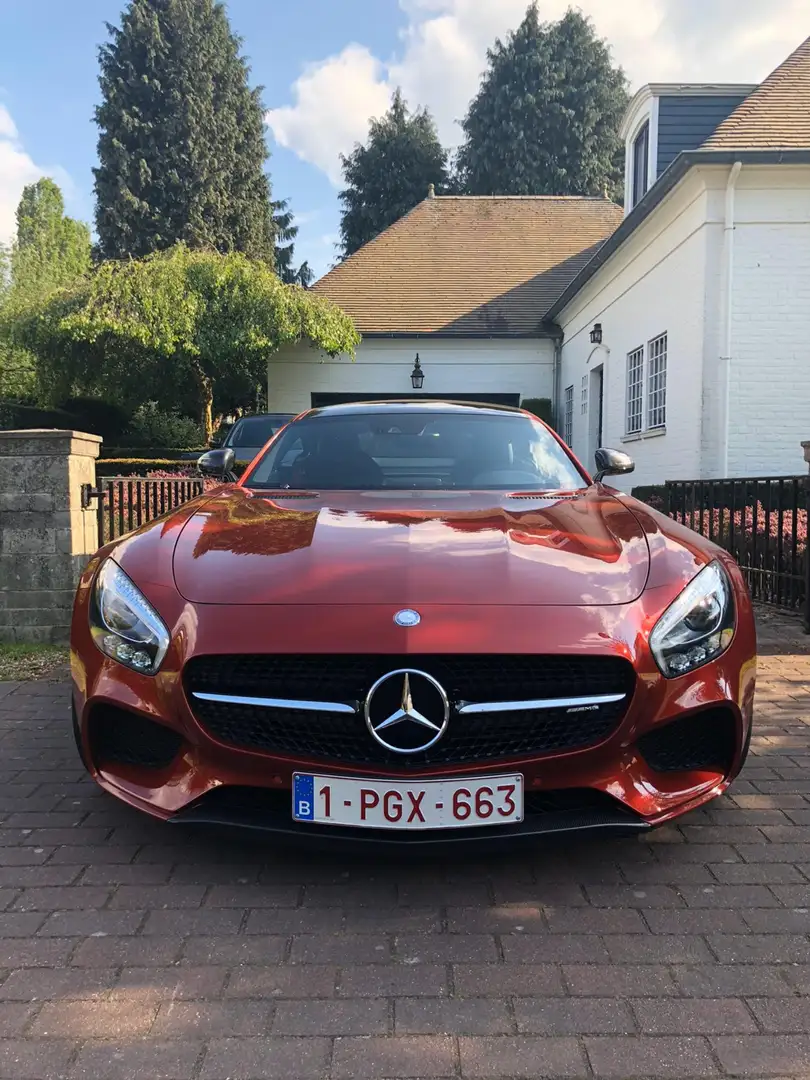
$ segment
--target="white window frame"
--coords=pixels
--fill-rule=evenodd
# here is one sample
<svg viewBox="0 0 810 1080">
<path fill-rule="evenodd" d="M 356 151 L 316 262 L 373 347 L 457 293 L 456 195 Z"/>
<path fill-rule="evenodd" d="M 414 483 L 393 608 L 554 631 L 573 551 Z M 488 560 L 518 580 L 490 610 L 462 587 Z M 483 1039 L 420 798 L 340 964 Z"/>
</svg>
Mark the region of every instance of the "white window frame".
<svg viewBox="0 0 810 1080">
<path fill-rule="evenodd" d="M 587 415 L 588 409 L 588 374 L 582 376 L 581 385 L 581 393 L 580 397 L 581 411 L 581 415 Z"/>
<path fill-rule="evenodd" d="M 564 393 L 564 409 L 563 414 L 564 418 L 563 429 L 563 440 L 568 447 L 571 447 L 573 438 L 573 413 L 574 387 L 573 384 L 565 388 Z"/>
<path fill-rule="evenodd" d="M 649 340 L 646 345 L 638 346 L 627 354 L 625 381 L 625 440 L 629 440 L 666 433 L 667 393 L 668 331 L 664 331 Z"/>
<path fill-rule="evenodd" d="M 651 431 L 663 429 L 666 425 L 667 371 L 668 347 L 668 333 L 664 332 L 648 342 L 647 349 L 646 390 L 646 430 Z"/>
<path fill-rule="evenodd" d="M 643 430 L 645 411 L 644 407 L 645 401 L 644 392 L 645 350 L 643 345 L 632 350 L 627 354 L 625 400 L 625 436 L 639 436 Z"/>
</svg>

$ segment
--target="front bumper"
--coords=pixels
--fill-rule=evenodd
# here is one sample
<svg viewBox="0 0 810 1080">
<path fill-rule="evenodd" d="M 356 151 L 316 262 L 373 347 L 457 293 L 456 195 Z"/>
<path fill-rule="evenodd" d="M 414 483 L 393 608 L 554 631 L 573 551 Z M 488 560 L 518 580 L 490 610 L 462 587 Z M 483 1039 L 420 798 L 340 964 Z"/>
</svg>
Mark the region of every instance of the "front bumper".
<svg viewBox="0 0 810 1080">
<path fill-rule="evenodd" d="M 87 620 L 87 588 L 79 590 L 72 633 L 72 667 L 77 738 L 89 771 L 101 786 L 132 806 L 174 823 L 226 824 L 312 838 L 415 845 L 527 838 L 572 830 L 638 832 L 662 823 L 721 794 L 740 769 L 750 732 L 755 676 L 755 642 L 751 612 L 744 595 L 738 602 L 738 626 L 733 644 L 720 659 L 687 676 L 665 681 L 653 664 L 642 629 L 671 597 L 645 593 L 637 603 L 609 608 L 443 608 L 424 613 L 418 632 L 393 626 L 390 608 L 364 605 L 354 609 L 191 607 L 172 590 L 146 586 L 144 591 L 172 628 L 172 645 L 158 677 L 141 676 L 102 656 L 91 640 Z M 630 704 L 620 726 L 599 744 L 572 751 L 520 757 L 485 764 L 433 765 L 407 773 L 415 778 L 495 774 L 514 769 L 523 773 L 527 798 L 583 791 L 590 799 L 528 814 L 521 825 L 451 830 L 418 835 L 347 829 L 291 821 L 292 774 L 297 770 L 360 777 L 404 777 L 400 770 L 241 749 L 218 741 L 195 719 L 183 686 L 183 666 L 191 656 L 256 653 L 305 655 L 334 651 L 335 640 L 348 655 L 361 652 L 395 656 L 446 652 L 621 656 L 632 663 L 637 679 Z M 642 749 L 645 739 L 675 721 L 707 726 L 721 720 L 729 730 L 723 765 L 674 769 Z M 176 751 L 145 765 L 142 761 L 112 760 L 99 753 L 94 724 L 115 723 L 116 709 L 154 725 L 176 743 Z M 221 791 L 239 796 L 227 801 Z"/>
</svg>

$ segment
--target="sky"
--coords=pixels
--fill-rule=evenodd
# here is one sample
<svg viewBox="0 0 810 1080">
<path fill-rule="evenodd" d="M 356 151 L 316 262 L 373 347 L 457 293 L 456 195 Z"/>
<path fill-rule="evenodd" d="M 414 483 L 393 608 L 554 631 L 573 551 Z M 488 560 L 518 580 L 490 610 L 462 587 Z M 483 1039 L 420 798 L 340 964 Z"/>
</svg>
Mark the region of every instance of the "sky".
<svg viewBox="0 0 810 1080">
<path fill-rule="evenodd" d="M 263 85 L 273 196 L 289 199 L 300 229 L 295 258 L 308 260 L 319 277 L 336 261 L 339 230 L 340 155 L 367 136 L 369 119 L 385 112 L 393 89 L 400 85 L 410 106 L 427 106 L 435 116 L 443 142 L 452 149 L 461 141 L 459 124 L 486 64 L 486 48 L 521 22 L 528 0 L 279 0 L 228 0 L 227 10 L 251 65 L 253 83 Z M 125 0 L 0 0 L 0 242 L 13 235 L 14 211 L 24 184 L 51 175 L 64 191 L 68 213 L 92 224 L 97 131 L 92 116 L 98 100 L 97 49 L 107 38 L 106 23 L 117 23 Z M 810 33 L 810 0 L 584 0 L 578 5 L 609 44 L 635 89 L 647 82 L 759 82 Z M 559 19 L 571 0 L 539 0 L 541 17 Z"/>
</svg>

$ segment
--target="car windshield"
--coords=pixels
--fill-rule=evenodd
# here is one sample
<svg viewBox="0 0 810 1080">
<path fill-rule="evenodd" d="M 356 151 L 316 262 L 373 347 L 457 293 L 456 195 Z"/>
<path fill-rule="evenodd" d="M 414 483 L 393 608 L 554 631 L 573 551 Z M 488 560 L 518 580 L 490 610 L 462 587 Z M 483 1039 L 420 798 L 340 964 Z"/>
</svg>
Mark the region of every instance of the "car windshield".
<svg viewBox="0 0 810 1080">
<path fill-rule="evenodd" d="M 232 448 L 253 447 L 261 447 L 293 417 L 284 415 L 267 415 L 239 419 L 226 437 L 225 445 Z"/>
<path fill-rule="evenodd" d="M 544 426 L 523 413 L 446 413 L 411 411 L 306 417 L 291 424 L 260 459 L 245 481 L 250 488 L 349 490 L 477 489 L 547 491 L 581 489 L 586 481 L 560 445 Z"/>
</svg>

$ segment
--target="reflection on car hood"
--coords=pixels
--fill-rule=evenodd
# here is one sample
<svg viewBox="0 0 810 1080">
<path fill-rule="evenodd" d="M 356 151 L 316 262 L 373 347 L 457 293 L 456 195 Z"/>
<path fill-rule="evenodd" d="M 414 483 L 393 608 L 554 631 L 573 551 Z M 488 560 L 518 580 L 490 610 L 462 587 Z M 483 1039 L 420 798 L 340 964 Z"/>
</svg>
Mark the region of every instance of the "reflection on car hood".
<svg viewBox="0 0 810 1080">
<path fill-rule="evenodd" d="M 649 568 L 648 544 L 636 517 L 617 499 L 592 488 L 572 496 L 513 497 L 502 493 L 411 493 L 407 492 L 263 493 L 229 489 L 205 504 L 186 523 L 174 552 L 174 576 L 179 593 L 192 602 L 216 604 L 336 604 L 389 603 L 400 606 L 438 604 L 599 605 L 631 603 L 644 590 Z"/>
</svg>

